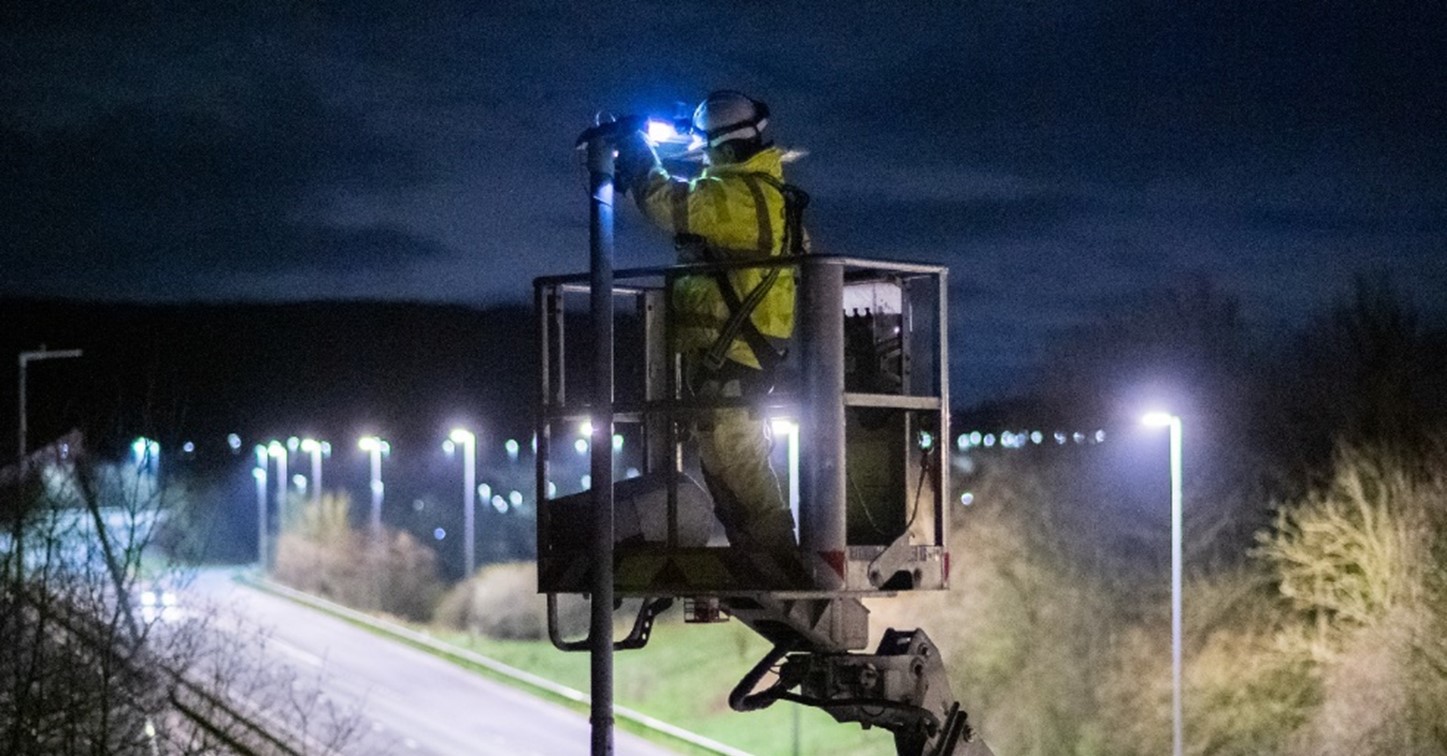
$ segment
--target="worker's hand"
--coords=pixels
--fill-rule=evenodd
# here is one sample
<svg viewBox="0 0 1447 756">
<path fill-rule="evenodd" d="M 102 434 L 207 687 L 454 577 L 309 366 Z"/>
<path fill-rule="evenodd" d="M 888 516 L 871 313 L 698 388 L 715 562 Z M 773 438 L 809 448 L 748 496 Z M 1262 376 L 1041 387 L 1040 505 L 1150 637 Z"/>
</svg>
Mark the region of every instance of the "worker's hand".
<svg viewBox="0 0 1447 756">
<path fill-rule="evenodd" d="M 634 131 L 620 138 L 616 144 L 617 154 L 615 161 L 615 186 L 620 193 L 625 193 L 631 189 L 634 183 L 646 176 L 659 162 L 652 148 L 647 142 L 642 131 Z"/>
</svg>

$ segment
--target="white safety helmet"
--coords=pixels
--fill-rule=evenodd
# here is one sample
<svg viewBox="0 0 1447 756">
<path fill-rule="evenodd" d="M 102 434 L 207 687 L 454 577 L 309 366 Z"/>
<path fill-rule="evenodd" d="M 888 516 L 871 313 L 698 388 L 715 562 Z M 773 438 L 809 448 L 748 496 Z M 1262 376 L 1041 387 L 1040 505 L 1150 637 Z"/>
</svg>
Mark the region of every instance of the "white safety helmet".
<svg viewBox="0 0 1447 756">
<path fill-rule="evenodd" d="M 721 90 L 710 93 L 694 112 L 692 122 L 694 130 L 704 137 L 709 149 L 734 140 L 760 138 L 768 123 L 769 110 L 767 105 L 735 90 Z"/>
</svg>

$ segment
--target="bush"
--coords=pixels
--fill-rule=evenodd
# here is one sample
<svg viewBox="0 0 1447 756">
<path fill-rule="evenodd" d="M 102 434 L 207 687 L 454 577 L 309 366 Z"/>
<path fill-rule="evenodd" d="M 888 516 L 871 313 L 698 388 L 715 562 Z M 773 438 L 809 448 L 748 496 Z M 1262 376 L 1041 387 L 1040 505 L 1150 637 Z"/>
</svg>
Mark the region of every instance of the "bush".
<svg viewBox="0 0 1447 756">
<path fill-rule="evenodd" d="M 531 562 L 497 564 L 486 567 L 470 578 L 458 584 L 442 600 L 433 619 L 440 625 L 506 640 L 539 640 L 547 637 L 545 598 L 537 593 L 536 564 Z M 587 627 L 589 608 L 587 602 L 577 596 L 563 595 L 559 597 L 560 618 L 564 628 Z"/>
<path fill-rule="evenodd" d="M 373 545 L 365 533 L 351 528 L 349 521 L 350 500 L 344 495 L 325 495 L 320 501 L 303 503 L 279 539 L 274 574 L 277 580 L 298 589 L 359 609 L 380 611 L 417 621 L 428 621 L 443 589 L 438 573 L 436 553 L 407 533 L 387 528 L 383 530 L 381 543 Z"/>
<path fill-rule="evenodd" d="M 1340 453 L 1330 486 L 1278 507 L 1273 528 L 1261 532 L 1249 561 L 1191 565 L 1184 591 L 1184 713 L 1187 750 L 1195 754 L 1447 754 L 1447 477 L 1445 465 L 1357 451 Z M 1071 466 L 1015 458 L 993 461 L 969 481 L 976 503 L 952 516 L 953 591 L 916 595 L 873 605 L 875 630 L 887 625 L 925 628 L 948 657 L 956 695 L 998 752 L 1021 754 L 1154 754 L 1170 749 L 1171 639 L 1165 575 L 1112 556 L 1111 545 L 1080 518 L 1092 510 L 1072 488 Z"/>
<path fill-rule="evenodd" d="M 1280 509 L 1273 532 L 1261 536 L 1258 555 L 1271 567 L 1296 629 L 1281 636 L 1284 647 L 1314 659 L 1323 676 L 1323 702 L 1297 737 L 1294 752 L 1305 754 L 1392 753 L 1447 753 L 1447 584 L 1447 484 L 1440 465 L 1423 467 L 1378 453 L 1351 449 L 1339 454 L 1332 483 L 1294 507 Z"/>
<path fill-rule="evenodd" d="M 1048 755 L 1114 753 L 1103 744 L 1110 725 L 1101 718 L 1101 691 L 1116 670 L 1116 645 L 1131 613 L 1125 585 L 1111 584 L 1106 566 L 1089 535 L 1089 526 L 1078 521 L 1085 509 L 1072 505 L 1070 469 L 999 461 L 970 481 L 975 504 L 952 513 L 949 543 L 953 586 L 949 592 L 910 594 L 886 601 L 870 602 L 872 630 L 877 634 L 885 627 L 923 627 L 946 656 L 953 692 L 997 753 Z"/>
</svg>

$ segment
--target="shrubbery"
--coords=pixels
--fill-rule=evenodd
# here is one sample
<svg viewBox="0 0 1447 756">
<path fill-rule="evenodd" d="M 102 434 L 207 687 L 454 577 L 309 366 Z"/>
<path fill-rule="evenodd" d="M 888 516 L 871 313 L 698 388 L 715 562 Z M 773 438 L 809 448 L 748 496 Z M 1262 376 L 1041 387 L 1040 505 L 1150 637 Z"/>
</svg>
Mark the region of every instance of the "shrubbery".
<svg viewBox="0 0 1447 756">
<path fill-rule="evenodd" d="M 1184 711 L 1188 754 L 1447 754 L 1447 474 L 1443 458 L 1426 465 L 1368 452 L 1340 452 L 1330 484 L 1277 508 L 1273 526 L 1261 531 L 1249 558 L 1190 570 L 1185 588 Z M 955 691 L 999 753 L 1017 754 L 1158 754 L 1170 748 L 1170 646 L 1168 585 L 1157 571 L 1142 573 L 1110 553 L 1079 520 L 1068 466 L 999 461 L 971 482 L 976 504 L 954 516 L 951 544 L 955 590 L 876 603 L 874 625 L 923 626 L 949 656 Z"/>
<path fill-rule="evenodd" d="M 357 608 L 375 610 L 418 621 L 428 621 L 443 590 L 435 553 L 406 532 L 384 528 L 380 543 L 373 543 L 368 533 L 352 528 L 349 521 L 350 500 L 344 495 L 324 495 L 319 502 L 296 503 L 299 507 L 279 538 L 273 577 L 295 588 Z"/>
<path fill-rule="evenodd" d="M 1447 478 L 1441 465 L 1415 466 L 1368 450 L 1341 453 L 1330 485 L 1293 506 L 1280 508 L 1274 529 L 1262 535 L 1258 555 L 1268 564 L 1282 597 L 1289 628 L 1277 635 L 1281 652 L 1309 658 L 1322 677 L 1322 701 L 1294 742 L 1294 752 L 1305 754 L 1401 753 L 1406 754 L 1447 753 Z"/>
<path fill-rule="evenodd" d="M 538 640 L 547 638 L 545 598 L 537 593 L 536 564 L 531 562 L 498 564 L 485 567 L 470 579 L 457 584 L 441 602 L 434 620 L 441 625 L 506 640 Z M 559 597 L 560 618 L 565 628 L 588 627 L 588 604 L 577 596 L 564 595 Z"/>
</svg>

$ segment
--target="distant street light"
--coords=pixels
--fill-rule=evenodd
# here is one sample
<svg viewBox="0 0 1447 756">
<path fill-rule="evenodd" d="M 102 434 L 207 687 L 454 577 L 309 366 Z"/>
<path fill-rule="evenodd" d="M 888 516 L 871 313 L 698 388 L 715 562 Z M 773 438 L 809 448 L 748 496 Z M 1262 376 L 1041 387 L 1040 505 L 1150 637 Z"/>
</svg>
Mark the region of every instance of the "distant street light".
<svg viewBox="0 0 1447 756">
<path fill-rule="evenodd" d="M 390 446 L 388 442 L 376 436 L 367 436 L 360 439 L 358 445 L 360 449 L 369 452 L 370 458 L 370 470 L 371 506 L 370 529 L 374 539 L 380 539 L 382 526 L 381 513 L 384 489 L 381 477 L 381 460 L 383 456 L 389 456 Z"/>
<path fill-rule="evenodd" d="M 138 437 L 132 443 L 131 447 L 135 463 L 138 471 L 149 470 L 154 473 L 159 462 L 160 446 L 158 442 L 144 437 Z"/>
<path fill-rule="evenodd" d="M 268 455 L 276 460 L 277 467 L 276 490 L 276 506 L 279 525 L 279 529 L 285 526 L 287 513 L 288 479 L 287 473 L 288 463 L 288 450 L 281 442 L 274 440 L 267 445 Z"/>
<path fill-rule="evenodd" d="M 1181 756 L 1183 752 L 1182 695 L 1182 585 L 1182 425 L 1180 417 L 1164 412 L 1152 412 L 1143 417 L 1142 421 L 1150 427 L 1169 427 L 1171 488 L 1172 606 L 1172 682 L 1173 756 Z"/>
<path fill-rule="evenodd" d="M 311 498 L 314 503 L 319 503 L 322 490 L 322 476 L 321 461 L 323 456 L 329 456 L 330 445 L 311 438 L 301 440 L 300 447 L 301 451 L 311 454 Z"/>
<path fill-rule="evenodd" d="M 475 571 L 475 507 L 477 491 L 475 480 L 476 442 L 475 434 L 464 429 L 459 428 L 451 430 L 448 441 L 463 447 L 464 452 L 464 534 L 463 541 L 465 572 L 466 577 L 470 578 Z"/>
</svg>

